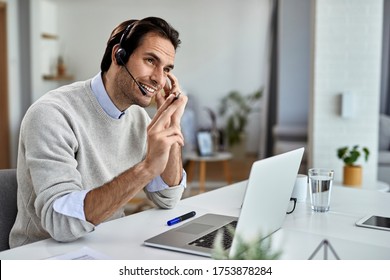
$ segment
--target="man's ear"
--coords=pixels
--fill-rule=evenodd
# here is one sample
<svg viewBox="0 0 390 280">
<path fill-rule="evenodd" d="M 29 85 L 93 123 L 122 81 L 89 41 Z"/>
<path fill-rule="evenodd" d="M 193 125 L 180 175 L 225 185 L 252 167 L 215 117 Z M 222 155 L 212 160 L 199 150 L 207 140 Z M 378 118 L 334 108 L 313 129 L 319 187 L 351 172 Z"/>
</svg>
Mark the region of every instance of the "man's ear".
<svg viewBox="0 0 390 280">
<path fill-rule="evenodd" d="M 118 50 L 120 49 L 120 45 L 118 44 L 116 44 L 112 49 L 111 58 L 112 62 L 116 62 L 114 63 L 119 66 L 123 65 L 119 60 L 118 62 L 119 57 L 118 56 Z"/>
</svg>

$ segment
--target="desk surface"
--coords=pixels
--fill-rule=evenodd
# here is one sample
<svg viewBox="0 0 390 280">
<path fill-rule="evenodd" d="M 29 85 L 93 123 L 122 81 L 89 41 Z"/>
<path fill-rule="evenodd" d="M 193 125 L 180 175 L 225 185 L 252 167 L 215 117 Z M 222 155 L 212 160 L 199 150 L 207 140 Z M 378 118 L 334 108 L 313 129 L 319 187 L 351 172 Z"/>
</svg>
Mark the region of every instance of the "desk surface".
<svg viewBox="0 0 390 280">
<path fill-rule="evenodd" d="M 287 215 L 282 228 L 272 235 L 274 248 L 282 248 L 282 259 L 308 259 L 313 252 L 323 239 L 327 239 L 335 250 L 341 259 L 390 259 L 390 231 L 386 231 L 363 228 L 354 225 L 357 220 L 368 214 L 390 216 L 390 193 L 383 193 L 376 191 L 335 187 L 332 192 L 331 209 L 328 213 L 315 213 L 311 211 L 309 201 L 298 203 L 293 214 Z M 232 185 L 182 200 L 176 208 L 168 210 L 152 209 L 99 225 L 95 231 L 74 242 L 68 243 L 59 243 L 51 239 L 46 240 L 13 249 L 0 252 L 0 259 L 43 259 L 74 251 L 86 246 L 94 250 L 116 259 L 206 259 L 202 257 L 143 246 L 143 241 L 148 238 L 172 228 L 165 225 L 167 220 L 193 210 L 197 212 L 197 217 L 208 212 L 238 216 L 246 185 L 246 180 Z"/>
</svg>

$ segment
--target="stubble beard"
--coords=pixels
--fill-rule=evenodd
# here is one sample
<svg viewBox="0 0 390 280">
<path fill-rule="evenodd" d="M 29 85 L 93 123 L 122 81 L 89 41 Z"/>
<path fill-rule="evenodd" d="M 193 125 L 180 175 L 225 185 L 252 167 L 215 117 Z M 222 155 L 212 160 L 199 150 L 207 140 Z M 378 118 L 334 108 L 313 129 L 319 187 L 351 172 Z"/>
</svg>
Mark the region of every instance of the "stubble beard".
<svg viewBox="0 0 390 280">
<path fill-rule="evenodd" d="M 137 105 L 144 108 L 149 106 L 151 101 L 147 102 L 142 94 L 139 89 L 137 85 L 127 74 L 122 71 L 117 77 L 117 82 L 116 80 L 117 88 L 117 96 L 120 101 L 120 103 L 127 107 L 126 108 L 126 109 L 132 105 Z"/>
</svg>

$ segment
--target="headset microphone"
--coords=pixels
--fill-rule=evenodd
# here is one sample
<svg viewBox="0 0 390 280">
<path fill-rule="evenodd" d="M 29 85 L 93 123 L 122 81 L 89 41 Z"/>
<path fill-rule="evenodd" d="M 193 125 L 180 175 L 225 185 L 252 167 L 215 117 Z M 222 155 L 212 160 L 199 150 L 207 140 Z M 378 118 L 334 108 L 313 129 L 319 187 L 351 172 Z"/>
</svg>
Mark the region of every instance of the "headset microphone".
<svg viewBox="0 0 390 280">
<path fill-rule="evenodd" d="M 126 66 L 123 62 L 123 60 L 122 63 L 121 61 L 123 68 L 124 66 L 126 71 L 136 84 L 141 92 L 142 92 L 143 95 L 147 95 L 148 93 L 147 94 L 146 89 L 143 89 L 145 88 L 138 83 L 138 82 L 130 72 L 129 69 L 128 70 Z M 121 60 L 123 59 L 119 58 Z"/>
<path fill-rule="evenodd" d="M 123 65 L 125 69 L 130 76 L 136 84 L 140 90 L 143 95 L 146 96 L 147 94 L 147 92 L 145 88 L 138 83 L 138 82 L 133 76 L 130 72 L 125 65 Z"/>
<path fill-rule="evenodd" d="M 116 58 L 120 60 L 120 64 L 118 64 L 124 67 L 126 71 L 136 84 L 140 90 L 143 95 L 146 96 L 147 94 L 147 93 L 146 89 L 142 87 L 139 83 L 130 72 L 126 66 L 123 62 L 120 56 L 116 56 L 118 57 Z"/>
<path fill-rule="evenodd" d="M 135 23 L 128 25 L 121 37 L 119 44 L 119 49 L 116 51 L 115 56 L 118 65 L 123 66 L 129 75 L 133 80 L 139 88 L 142 94 L 146 97 L 147 93 L 146 89 L 142 87 L 130 72 L 127 68 L 126 65 L 125 61 L 129 60 L 128 59 L 128 55 L 126 52 L 125 48 L 123 47 L 123 43 L 126 39 L 126 37 L 130 32 L 132 28 L 136 23 Z"/>
</svg>

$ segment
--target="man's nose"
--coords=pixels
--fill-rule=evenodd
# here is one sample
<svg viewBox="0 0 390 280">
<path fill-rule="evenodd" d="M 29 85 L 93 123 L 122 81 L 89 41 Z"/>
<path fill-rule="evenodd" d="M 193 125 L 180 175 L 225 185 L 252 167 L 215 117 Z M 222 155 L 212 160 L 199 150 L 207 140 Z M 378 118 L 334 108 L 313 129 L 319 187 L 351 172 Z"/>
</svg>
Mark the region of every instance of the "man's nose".
<svg viewBox="0 0 390 280">
<path fill-rule="evenodd" d="M 164 85 L 166 81 L 166 75 L 164 69 L 159 67 L 156 67 L 153 72 L 151 76 L 151 78 L 156 84 L 160 86 L 164 86 Z"/>
</svg>

